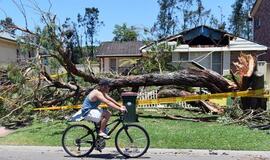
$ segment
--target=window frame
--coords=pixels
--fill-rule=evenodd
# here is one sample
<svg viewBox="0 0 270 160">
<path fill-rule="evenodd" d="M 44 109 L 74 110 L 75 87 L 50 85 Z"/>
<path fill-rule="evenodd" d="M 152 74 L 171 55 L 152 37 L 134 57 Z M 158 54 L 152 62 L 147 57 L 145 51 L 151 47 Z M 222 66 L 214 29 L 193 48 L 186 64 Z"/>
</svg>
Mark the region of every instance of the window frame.
<svg viewBox="0 0 270 160">
<path fill-rule="evenodd" d="M 117 71 L 117 59 L 115 58 L 109 58 L 109 70 L 112 71 Z M 112 65 L 112 61 L 113 62 L 115 66 Z"/>
<path fill-rule="evenodd" d="M 213 52 L 211 55 L 211 69 L 216 72 L 220 74 L 221 75 L 223 75 L 223 52 Z M 220 59 L 220 62 L 214 62 L 214 56 L 213 55 L 216 54 L 220 54 L 220 58 L 219 56 Z M 220 66 L 220 72 L 217 71 L 213 69 L 215 68 L 212 66 L 216 65 Z"/>
</svg>

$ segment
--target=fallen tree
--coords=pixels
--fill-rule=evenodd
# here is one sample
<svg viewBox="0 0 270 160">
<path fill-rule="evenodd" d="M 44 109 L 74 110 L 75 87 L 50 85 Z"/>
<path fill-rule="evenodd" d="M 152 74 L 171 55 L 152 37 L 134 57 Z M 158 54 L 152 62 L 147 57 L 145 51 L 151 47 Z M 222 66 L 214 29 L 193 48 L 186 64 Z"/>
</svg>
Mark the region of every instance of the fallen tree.
<svg viewBox="0 0 270 160">
<path fill-rule="evenodd" d="M 27 28 L 20 27 L 13 24 L 8 27 L 22 31 L 26 35 L 24 40 L 20 42 L 23 47 L 27 46 L 35 50 L 36 56 L 28 66 L 22 68 L 28 68 L 21 72 L 25 77 L 27 85 L 23 85 L 16 88 L 17 90 L 24 89 L 30 92 L 29 93 L 21 91 L 21 96 L 16 97 L 12 104 L 5 104 L 10 107 L 8 114 L 3 118 L 8 118 L 14 114 L 19 114 L 24 111 L 24 107 L 31 105 L 31 107 L 35 107 L 59 105 L 66 104 L 67 102 L 75 104 L 80 103 L 82 99 L 100 80 L 105 78 L 110 81 L 112 90 L 127 87 L 132 88 L 133 91 L 137 91 L 140 86 L 157 86 L 174 85 L 188 87 L 200 87 L 207 88 L 210 93 L 217 93 L 241 90 L 244 84 L 244 77 L 250 77 L 253 75 L 256 61 L 252 56 L 247 56 L 249 58 L 239 59 L 239 64 L 235 64 L 238 68 L 238 72 L 232 73 L 233 81 L 227 79 L 215 72 L 210 70 L 194 69 L 188 69 L 172 72 L 152 73 L 148 72 L 135 75 L 126 76 L 110 75 L 110 77 L 98 76 L 91 72 L 79 70 L 70 58 L 72 53 L 70 46 L 71 39 L 76 35 L 76 30 L 73 28 L 64 27 L 56 24 L 56 15 L 42 11 L 38 8 L 36 9 L 40 12 L 44 27 L 36 32 L 31 31 Z M 55 59 L 66 71 L 70 78 L 52 78 L 42 60 L 49 57 Z M 210 110 L 215 110 L 211 104 L 204 102 L 200 102 Z M 88 83 L 88 85 L 83 86 L 78 79 Z M 28 79 L 29 76 L 33 77 L 34 76 L 38 78 L 34 80 Z M 12 97 L 13 95 L 7 92 L 4 96 Z M 158 69 L 161 70 L 162 67 L 159 63 Z M 238 73 L 240 76 L 240 82 L 237 76 Z M 41 55 L 44 51 L 47 55 Z M 214 111 L 219 113 L 219 110 Z"/>
</svg>

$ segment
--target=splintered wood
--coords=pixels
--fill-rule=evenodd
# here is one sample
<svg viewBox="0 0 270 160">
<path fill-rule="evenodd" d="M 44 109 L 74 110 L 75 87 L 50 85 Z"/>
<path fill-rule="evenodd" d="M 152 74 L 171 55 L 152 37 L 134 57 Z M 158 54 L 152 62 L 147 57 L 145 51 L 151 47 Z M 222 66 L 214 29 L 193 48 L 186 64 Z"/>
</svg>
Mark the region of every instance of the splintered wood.
<svg viewBox="0 0 270 160">
<path fill-rule="evenodd" d="M 234 67 L 235 65 L 236 70 L 234 74 L 234 76 L 238 76 L 239 78 L 237 83 L 238 83 L 240 88 L 239 89 L 243 88 L 243 81 L 244 77 L 251 77 L 255 70 L 256 62 L 256 58 L 250 54 L 244 54 L 242 52 L 238 58 L 238 62 L 233 62 Z"/>
</svg>

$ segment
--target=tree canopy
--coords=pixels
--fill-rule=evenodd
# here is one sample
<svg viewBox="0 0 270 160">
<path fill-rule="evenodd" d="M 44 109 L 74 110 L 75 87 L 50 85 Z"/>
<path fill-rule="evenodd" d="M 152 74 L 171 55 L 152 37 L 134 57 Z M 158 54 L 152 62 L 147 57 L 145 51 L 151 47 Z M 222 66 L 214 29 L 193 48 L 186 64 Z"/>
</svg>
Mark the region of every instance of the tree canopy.
<svg viewBox="0 0 270 160">
<path fill-rule="evenodd" d="M 114 36 L 113 41 L 137 41 L 138 39 L 139 34 L 138 33 L 135 26 L 132 26 L 128 27 L 126 23 L 121 24 L 123 25 L 115 25 L 113 32 Z"/>
<path fill-rule="evenodd" d="M 246 38 L 250 40 L 252 37 L 252 23 L 249 17 L 249 12 L 250 12 L 255 1 L 256 0 L 236 0 L 234 4 L 232 6 L 232 13 L 229 18 L 229 20 L 230 24 L 229 29 L 234 35 Z"/>
<path fill-rule="evenodd" d="M 154 27 L 158 34 L 158 38 L 166 37 L 170 35 L 174 34 L 177 24 L 177 20 L 175 14 L 176 7 L 177 1 L 175 0 L 158 0 L 158 3 L 160 7 L 160 9 L 159 13 L 157 17 L 157 21 L 154 25 Z"/>
<path fill-rule="evenodd" d="M 14 23 L 11 17 L 6 17 L 6 18 L 0 21 L 0 30 L 3 30 L 9 33 L 14 34 L 16 30 L 10 27 L 15 25 L 14 24 Z"/>
<path fill-rule="evenodd" d="M 159 0 L 158 3 L 160 8 L 159 13 L 157 17 L 157 21 L 154 23 L 153 27 L 153 31 L 157 33 L 157 38 L 167 37 L 167 36 L 175 34 L 175 33 L 201 25 L 208 25 L 214 28 L 220 29 L 224 29 L 226 25 L 226 23 L 224 20 L 224 16 L 222 13 L 222 9 L 223 8 L 219 7 L 221 12 L 219 20 L 216 16 L 216 15 L 211 14 L 211 9 L 205 9 L 202 0 Z"/>
<path fill-rule="evenodd" d="M 94 43 L 94 36 L 95 36 L 97 32 L 99 27 L 105 24 L 101 21 L 99 19 L 99 12 L 98 8 L 93 7 L 91 8 L 85 8 L 85 12 L 83 16 L 79 14 L 78 13 L 77 20 L 78 18 L 79 27 L 83 27 L 84 29 L 85 40 L 85 44 L 88 48 L 89 45 L 87 44 L 90 43 L 91 51 L 91 52 L 90 56 L 93 57 L 94 55 L 94 47 L 93 49 Z"/>
</svg>

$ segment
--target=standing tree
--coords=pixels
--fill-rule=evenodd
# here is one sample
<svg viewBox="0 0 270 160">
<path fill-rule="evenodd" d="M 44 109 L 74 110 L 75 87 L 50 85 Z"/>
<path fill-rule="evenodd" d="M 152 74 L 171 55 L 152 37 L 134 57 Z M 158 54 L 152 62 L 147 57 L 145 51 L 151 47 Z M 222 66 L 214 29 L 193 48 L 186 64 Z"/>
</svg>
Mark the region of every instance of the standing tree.
<svg viewBox="0 0 270 160">
<path fill-rule="evenodd" d="M 157 37 L 159 38 L 166 37 L 170 35 L 175 34 L 176 31 L 180 30 L 184 30 L 199 26 L 200 25 L 210 25 L 211 27 L 220 29 L 224 29 L 226 24 L 223 20 L 224 16 L 221 10 L 221 15 L 220 22 L 215 16 L 211 14 L 211 10 L 206 10 L 203 4 L 202 0 L 160 0 L 158 1 L 160 8 L 160 10 L 157 18 L 157 22 L 155 23 L 153 28 L 157 33 Z"/>
<path fill-rule="evenodd" d="M 13 29 L 14 24 L 12 18 L 8 17 L 4 18 L 6 19 L 0 21 L 0 30 L 3 30 L 9 33 L 14 34 L 15 34 L 15 29 Z"/>
<path fill-rule="evenodd" d="M 138 37 L 138 35 L 139 35 L 134 26 L 128 27 L 126 23 L 123 23 L 121 27 L 121 25 L 115 25 L 115 30 L 114 28 L 113 34 L 115 35 L 113 39 L 113 41 L 137 41 Z"/>
<path fill-rule="evenodd" d="M 196 9 L 194 10 L 186 9 L 185 8 L 183 17 L 184 21 L 184 24 L 183 29 L 185 29 L 199 26 L 200 25 L 205 25 L 207 24 L 207 20 L 209 19 L 211 11 L 210 9 L 206 11 L 201 0 L 196 0 Z"/>
<path fill-rule="evenodd" d="M 218 6 L 220 10 L 220 20 L 219 20 L 213 15 L 211 15 L 209 22 L 210 27 L 219 29 L 224 30 L 225 30 L 226 24 L 226 22 L 224 20 L 225 17 L 222 11 L 222 7 L 220 6 Z"/>
<path fill-rule="evenodd" d="M 157 22 L 154 24 L 154 28 L 157 32 L 158 39 L 159 38 L 166 37 L 170 35 L 174 34 L 176 27 L 177 24 L 175 14 L 176 7 L 177 1 L 175 0 L 158 0 L 159 6 L 160 6 L 160 10 L 157 18 Z"/>
<path fill-rule="evenodd" d="M 62 24 L 63 32 L 63 33 L 65 36 L 65 38 L 67 46 L 67 51 L 69 52 L 69 56 L 72 62 L 75 63 L 79 63 L 80 57 L 81 59 L 83 54 L 81 44 L 77 27 L 77 24 L 75 22 L 71 22 L 70 19 L 71 18 L 66 18 L 66 20 L 64 24 Z"/>
<path fill-rule="evenodd" d="M 246 38 L 250 40 L 252 38 L 252 34 L 251 29 L 252 31 L 252 24 L 250 20 L 249 22 L 249 13 L 255 1 L 256 0 L 236 0 L 234 4 L 232 6 L 232 10 L 233 8 L 232 14 L 229 19 L 230 24 L 229 29 L 234 35 Z"/>
<path fill-rule="evenodd" d="M 90 53 L 90 57 L 93 57 L 94 55 L 94 36 L 96 35 L 97 31 L 97 29 L 103 25 L 105 24 L 103 22 L 99 20 L 99 12 L 98 8 L 93 7 L 91 8 L 85 8 L 85 11 L 84 16 L 78 14 L 78 19 L 79 27 L 83 27 L 84 28 L 85 36 L 85 43 L 88 51 L 88 41 L 90 44 L 91 51 Z"/>
</svg>

